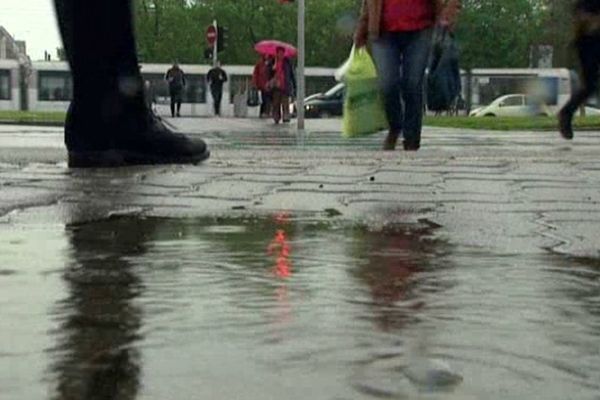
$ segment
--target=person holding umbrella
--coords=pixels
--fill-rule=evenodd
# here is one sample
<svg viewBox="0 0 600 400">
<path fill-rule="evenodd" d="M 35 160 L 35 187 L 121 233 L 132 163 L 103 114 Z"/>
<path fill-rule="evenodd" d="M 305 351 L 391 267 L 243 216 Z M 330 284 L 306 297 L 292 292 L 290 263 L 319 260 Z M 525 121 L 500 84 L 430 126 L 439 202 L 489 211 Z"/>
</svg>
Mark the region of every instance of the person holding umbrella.
<svg viewBox="0 0 600 400">
<path fill-rule="evenodd" d="M 271 102 L 271 95 L 270 90 L 267 89 L 267 85 L 270 77 L 272 60 L 271 57 L 263 54 L 260 59 L 256 64 L 253 71 L 252 84 L 259 92 L 261 97 L 260 112 L 260 117 L 263 118 L 270 116 Z"/>
<path fill-rule="evenodd" d="M 290 98 L 295 95 L 296 86 L 296 82 L 292 64 L 286 54 L 285 48 L 280 46 L 276 48 L 276 52 L 275 59 L 272 66 L 269 84 L 272 90 L 272 115 L 275 123 L 278 124 L 281 118 L 284 123 L 290 122 L 289 108 L 290 102 Z"/>
<path fill-rule="evenodd" d="M 297 52 L 295 47 L 287 43 L 275 40 L 263 40 L 255 45 L 255 49 L 258 53 L 269 56 L 274 56 L 274 60 L 271 64 L 267 86 L 267 90 L 271 91 L 272 117 L 277 125 L 282 119 L 284 122 L 290 122 L 289 110 L 290 98 L 295 95 L 296 85 L 296 81 L 293 67 L 290 58 L 296 56 Z"/>
</svg>

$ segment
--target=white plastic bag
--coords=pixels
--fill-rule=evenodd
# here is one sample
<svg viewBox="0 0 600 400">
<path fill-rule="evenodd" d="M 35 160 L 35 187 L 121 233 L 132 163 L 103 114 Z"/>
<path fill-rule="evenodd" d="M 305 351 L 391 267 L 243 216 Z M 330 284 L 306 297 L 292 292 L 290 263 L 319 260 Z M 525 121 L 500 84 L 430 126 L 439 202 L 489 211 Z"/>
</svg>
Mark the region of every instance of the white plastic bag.
<svg viewBox="0 0 600 400">
<path fill-rule="evenodd" d="M 339 82 L 343 82 L 346 75 L 350 67 L 355 51 L 355 47 L 353 44 L 350 54 L 348 58 L 341 66 L 337 68 L 334 74 L 335 79 Z"/>
</svg>

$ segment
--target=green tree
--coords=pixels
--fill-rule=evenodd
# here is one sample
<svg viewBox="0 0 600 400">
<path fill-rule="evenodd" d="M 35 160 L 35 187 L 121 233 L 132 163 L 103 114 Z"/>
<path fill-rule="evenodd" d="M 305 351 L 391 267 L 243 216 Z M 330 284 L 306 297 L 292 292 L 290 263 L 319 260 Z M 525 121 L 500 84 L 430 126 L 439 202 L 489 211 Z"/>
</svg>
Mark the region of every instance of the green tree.
<svg viewBox="0 0 600 400">
<path fill-rule="evenodd" d="M 180 62 L 199 63 L 204 62 L 203 54 L 206 44 L 204 36 L 206 28 L 214 19 L 218 20 L 219 25 L 227 27 L 229 38 L 224 52 L 219 55 L 225 64 L 253 64 L 256 60 L 256 54 L 253 49 L 255 43 L 264 39 L 276 39 L 295 44 L 297 36 L 297 10 L 295 4 L 282 5 L 275 0 L 195 0 L 191 1 L 171 0 L 136 0 L 136 15 L 139 52 L 143 62 L 169 62 L 177 58 Z M 306 0 L 306 31 L 307 65 L 316 66 L 337 66 L 346 58 L 352 41 L 347 29 L 342 29 L 346 22 L 358 13 L 360 0 Z"/>
<path fill-rule="evenodd" d="M 545 13 L 543 27 L 543 35 L 542 39 L 545 43 L 554 46 L 554 57 L 553 62 L 555 67 L 567 67 L 571 68 L 575 66 L 576 61 L 571 44 L 574 38 L 573 37 L 572 17 L 575 0 L 545 0 L 543 9 Z"/>
<path fill-rule="evenodd" d="M 468 68 L 478 68 L 529 67 L 530 46 L 539 42 L 542 32 L 541 26 L 544 16 L 544 10 L 539 1 L 525 0 L 463 0 L 463 8 L 457 28 L 457 35 L 461 48 L 461 65 Z"/>
</svg>

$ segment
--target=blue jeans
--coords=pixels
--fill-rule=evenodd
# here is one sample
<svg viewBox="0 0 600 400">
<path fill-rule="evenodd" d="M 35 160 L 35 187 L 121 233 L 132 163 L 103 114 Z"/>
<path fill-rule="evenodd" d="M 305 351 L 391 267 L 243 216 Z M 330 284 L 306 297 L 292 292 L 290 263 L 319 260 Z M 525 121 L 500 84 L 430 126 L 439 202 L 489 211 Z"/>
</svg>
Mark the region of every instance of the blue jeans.
<svg viewBox="0 0 600 400">
<path fill-rule="evenodd" d="M 420 143 L 424 105 L 424 97 L 423 92 L 424 76 L 430 52 L 432 29 L 428 28 L 419 31 L 401 32 L 385 32 L 372 43 L 372 51 L 378 71 L 379 80 L 384 97 L 385 109 L 391 132 L 397 134 L 402 133 L 405 141 L 416 144 Z"/>
</svg>

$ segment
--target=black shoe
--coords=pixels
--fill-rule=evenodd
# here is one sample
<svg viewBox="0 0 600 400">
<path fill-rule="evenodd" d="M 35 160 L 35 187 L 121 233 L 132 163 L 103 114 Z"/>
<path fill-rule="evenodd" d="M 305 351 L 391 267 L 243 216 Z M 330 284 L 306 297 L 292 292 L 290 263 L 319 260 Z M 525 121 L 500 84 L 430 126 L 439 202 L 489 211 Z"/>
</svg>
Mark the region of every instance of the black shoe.
<svg viewBox="0 0 600 400">
<path fill-rule="evenodd" d="M 399 132 L 397 132 L 390 130 L 387 135 L 383 145 L 383 150 L 390 151 L 395 150 L 397 141 L 399 136 Z"/>
<path fill-rule="evenodd" d="M 572 127 L 572 116 L 563 110 L 561 110 L 558 115 L 559 125 L 559 131 L 561 135 L 564 139 L 569 140 L 573 139 L 574 135 Z"/>
<path fill-rule="evenodd" d="M 68 149 L 68 167 L 73 168 L 87 168 L 116 167 L 138 165 L 167 164 L 197 164 L 209 158 L 210 154 L 205 142 L 199 139 L 192 140 L 179 133 L 175 133 L 163 124 L 160 118 L 150 114 L 142 132 L 125 132 L 113 141 L 112 145 L 107 149 L 78 151 L 77 149 Z M 70 132 L 71 136 L 76 133 Z"/>
<path fill-rule="evenodd" d="M 181 113 L 180 115 L 179 111 L 176 115 L 177 117 L 181 117 Z"/>
<path fill-rule="evenodd" d="M 418 141 L 408 140 L 404 140 L 403 143 L 403 147 L 405 151 L 418 151 L 420 147 L 420 142 Z"/>
</svg>

